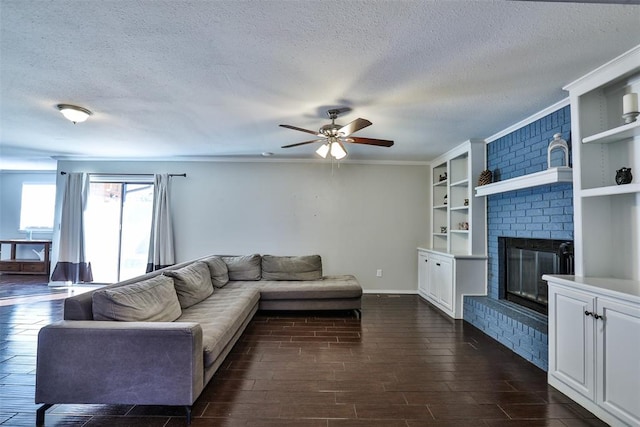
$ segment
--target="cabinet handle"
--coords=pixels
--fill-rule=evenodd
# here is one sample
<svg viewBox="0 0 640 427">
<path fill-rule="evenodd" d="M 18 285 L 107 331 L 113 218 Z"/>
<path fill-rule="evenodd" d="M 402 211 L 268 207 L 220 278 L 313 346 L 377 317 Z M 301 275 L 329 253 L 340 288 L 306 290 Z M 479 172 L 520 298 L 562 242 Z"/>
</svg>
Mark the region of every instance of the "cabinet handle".
<svg viewBox="0 0 640 427">
<path fill-rule="evenodd" d="M 441 264 L 440 263 L 436 263 L 437 266 L 441 266 Z"/>
<path fill-rule="evenodd" d="M 587 316 L 591 316 L 595 318 L 594 319 L 598 320 L 599 319 L 604 319 L 604 316 L 585 310 L 584 314 Z"/>
<path fill-rule="evenodd" d="M 423 260 L 426 262 L 428 262 L 428 259 Z"/>
</svg>

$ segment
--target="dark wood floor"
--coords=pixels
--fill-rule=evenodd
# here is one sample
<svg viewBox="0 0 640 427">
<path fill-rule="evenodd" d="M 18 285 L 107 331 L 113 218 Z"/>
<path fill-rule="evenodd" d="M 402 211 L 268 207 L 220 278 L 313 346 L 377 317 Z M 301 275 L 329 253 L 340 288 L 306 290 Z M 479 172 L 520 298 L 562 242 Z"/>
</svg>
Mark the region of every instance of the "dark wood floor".
<svg viewBox="0 0 640 427">
<path fill-rule="evenodd" d="M 311 314 L 258 314 L 219 371 L 195 404 L 193 426 L 395 427 L 432 426 L 606 426 L 588 412 L 546 384 L 546 374 L 467 324 L 449 319 L 416 296 L 365 295 L 363 303 L 363 316 L 359 321 L 349 313 Z M 10 284 L 11 279 L 0 277 L 0 425 L 33 426 L 35 421 L 34 380 L 37 331 L 44 325 L 61 318 L 62 299 L 71 291 L 34 284 Z M 185 426 L 181 408 L 120 405 L 56 405 L 47 412 L 47 426 Z"/>
</svg>

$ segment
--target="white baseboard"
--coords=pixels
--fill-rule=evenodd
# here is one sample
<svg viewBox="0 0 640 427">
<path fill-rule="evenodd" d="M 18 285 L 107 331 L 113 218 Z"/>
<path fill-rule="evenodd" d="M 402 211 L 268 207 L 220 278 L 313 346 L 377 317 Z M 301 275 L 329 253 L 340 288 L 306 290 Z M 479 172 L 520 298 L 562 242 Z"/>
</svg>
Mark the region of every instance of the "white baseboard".
<svg viewBox="0 0 640 427">
<path fill-rule="evenodd" d="M 363 289 L 363 293 L 366 294 L 393 294 L 410 295 L 414 295 L 418 294 L 418 290 L 371 290 Z"/>
</svg>

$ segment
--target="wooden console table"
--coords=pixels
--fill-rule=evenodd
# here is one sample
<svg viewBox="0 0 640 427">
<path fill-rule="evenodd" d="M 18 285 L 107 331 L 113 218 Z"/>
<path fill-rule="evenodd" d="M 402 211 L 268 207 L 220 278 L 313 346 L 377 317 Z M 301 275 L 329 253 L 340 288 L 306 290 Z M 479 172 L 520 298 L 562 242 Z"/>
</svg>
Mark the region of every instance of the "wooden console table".
<svg viewBox="0 0 640 427">
<path fill-rule="evenodd" d="M 50 276 L 50 256 L 51 240 L 35 240 L 13 239 L 11 240 L 0 240 L 0 250 L 2 245 L 10 245 L 10 259 L 0 260 L 0 273 L 19 274 L 33 274 Z M 18 245 L 33 245 L 44 246 L 44 260 L 34 259 L 16 259 L 16 249 Z"/>
</svg>

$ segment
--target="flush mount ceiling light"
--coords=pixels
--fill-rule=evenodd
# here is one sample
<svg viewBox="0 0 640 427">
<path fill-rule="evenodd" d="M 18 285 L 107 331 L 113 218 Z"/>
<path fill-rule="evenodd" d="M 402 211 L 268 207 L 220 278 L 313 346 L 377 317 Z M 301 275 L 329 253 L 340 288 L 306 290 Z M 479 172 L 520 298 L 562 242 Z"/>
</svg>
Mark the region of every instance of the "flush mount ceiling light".
<svg viewBox="0 0 640 427">
<path fill-rule="evenodd" d="M 90 110 L 77 106 L 66 104 L 58 104 L 57 107 L 62 114 L 66 118 L 75 124 L 79 122 L 85 122 L 92 113 Z"/>
</svg>

